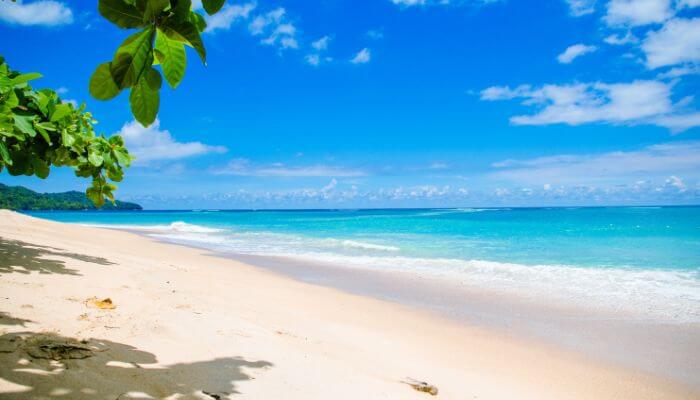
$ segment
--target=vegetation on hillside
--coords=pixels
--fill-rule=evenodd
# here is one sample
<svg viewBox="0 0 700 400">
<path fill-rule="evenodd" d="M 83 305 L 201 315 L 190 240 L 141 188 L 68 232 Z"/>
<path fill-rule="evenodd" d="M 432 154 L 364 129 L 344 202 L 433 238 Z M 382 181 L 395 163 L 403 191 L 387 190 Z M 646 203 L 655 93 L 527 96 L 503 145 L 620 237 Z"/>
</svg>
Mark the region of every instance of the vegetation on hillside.
<svg viewBox="0 0 700 400">
<path fill-rule="evenodd" d="M 0 209 L 21 210 L 74 210 L 97 209 L 92 201 L 88 199 L 84 193 L 76 191 L 72 191 L 60 193 L 39 193 L 20 186 L 7 186 L 0 183 Z M 107 203 L 102 208 L 106 210 L 142 210 L 141 206 L 135 203 L 123 202 L 117 200 L 113 203 Z"/>
<path fill-rule="evenodd" d="M 78 107 L 62 100 L 55 91 L 49 89 L 35 90 L 29 85 L 29 81 L 42 77 L 36 73 L 23 74 L 10 69 L 4 59 L 0 56 L 0 173 L 5 169 L 12 175 L 33 175 L 43 179 L 49 176 L 51 166 L 66 166 L 73 167 L 77 176 L 92 179 L 92 186 L 87 189 L 86 194 L 98 207 L 104 204 L 105 199 L 114 200 L 113 191 L 117 187 L 108 181 L 119 182 L 123 177 L 123 169 L 129 166 L 131 158 L 120 135 L 114 135 L 108 138 L 94 134 L 93 126 L 96 122 L 90 113 L 85 111 L 85 104 Z"/>
</svg>

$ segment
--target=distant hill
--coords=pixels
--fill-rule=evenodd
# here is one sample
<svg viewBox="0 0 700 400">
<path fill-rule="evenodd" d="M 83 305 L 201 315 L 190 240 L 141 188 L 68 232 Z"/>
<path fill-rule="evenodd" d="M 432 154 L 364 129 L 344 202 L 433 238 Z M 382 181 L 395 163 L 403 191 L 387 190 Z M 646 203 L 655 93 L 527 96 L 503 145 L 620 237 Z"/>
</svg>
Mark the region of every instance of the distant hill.
<svg viewBox="0 0 700 400">
<path fill-rule="evenodd" d="M 83 192 L 73 191 L 58 193 L 39 193 L 20 186 L 8 186 L 0 183 L 0 209 L 21 210 L 84 210 L 88 209 L 93 210 L 96 208 Z M 115 206 L 108 202 L 100 209 L 107 210 L 142 210 L 141 206 L 134 203 L 116 201 Z"/>
</svg>

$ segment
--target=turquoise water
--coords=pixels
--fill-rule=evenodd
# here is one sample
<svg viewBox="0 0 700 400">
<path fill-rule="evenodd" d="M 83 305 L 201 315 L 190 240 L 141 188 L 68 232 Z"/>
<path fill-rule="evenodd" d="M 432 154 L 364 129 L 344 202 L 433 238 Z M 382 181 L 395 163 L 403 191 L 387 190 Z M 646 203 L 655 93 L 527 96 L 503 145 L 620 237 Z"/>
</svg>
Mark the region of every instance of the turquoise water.
<svg viewBox="0 0 700 400">
<path fill-rule="evenodd" d="M 117 226 L 139 230 L 157 238 L 236 254 L 275 255 L 320 261 L 348 267 L 428 275 L 452 281 L 498 290 L 616 309 L 634 310 L 647 317 L 661 316 L 680 321 L 700 321 L 700 207 L 612 207 L 605 208 L 451 209 L 385 210 L 257 211 L 36 212 L 31 215 L 59 221 L 84 224 Z"/>
</svg>

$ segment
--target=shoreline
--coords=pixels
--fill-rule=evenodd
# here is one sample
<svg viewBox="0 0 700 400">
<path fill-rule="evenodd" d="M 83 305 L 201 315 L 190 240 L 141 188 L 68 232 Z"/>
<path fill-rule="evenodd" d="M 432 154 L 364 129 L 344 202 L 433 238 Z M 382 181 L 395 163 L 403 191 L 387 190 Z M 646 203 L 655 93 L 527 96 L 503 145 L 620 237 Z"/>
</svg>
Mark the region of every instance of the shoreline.
<svg viewBox="0 0 700 400">
<path fill-rule="evenodd" d="M 526 338 L 577 352 L 601 361 L 644 371 L 679 381 L 700 390 L 700 378 L 696 372 L 700 365 L 700 323 L 668 321 L 653 318 L 645 319 L 629 311 L 617 311 L 596 307 L 585 307 L 571 303 L 549 303 L 535 295 L 528 298 L 518 294 L 499 292 L 463 282 L 451 282 L 440 277 L 420 275 L 409 272 L 373 270 L 343 266 L 324 261 L 272 255 L 268 256 L 252 255 L 212 249 L 194 242 L 185 243 L 176 239 L 160 237 L 147 230 L 106 225 L 101 228 L 125 231 L 159 242 L 208 251 L 216 255 L 260 268 L 313 285 L 338 289 L 344 292 L 399 304 L 462 324 L 486 328 L 510 336 Z"/>
<path fill-rule="evenodd" d="M 697 398 L 697 389 L 638 370 L 603 363 L 576 352 L 473 324 L 461 324 L 414 308 L 301 281 L 191 247 L 179 246 L 123 231 L 75 226 L 42 220 L 0 210 L 0 235 L 4 254 L 29 273 L 16 272 L 17 266 L 0 264 L 0 283 L 3 295 L 0 323 L 3 335 L 29 330 L 33 333 L 52 331 L 65 337 L 98 338 L 113 342 L 112 349 L 85 360 L 94 370 L 81 376 L 81 361 L 70 360 L 71 368 L 50 376 L 0 372 L 0 397 L 21 398 L 28 393 L 48 393 L 59 386 L 71 391 L 75 398 L 95 398 L 81 391 L 87 387 L 101 394 L 114 394 L 119 382 L 133 386 L 134 376 L 114 375 L 117 367 L 92 361 L 138 350 L 152 355 L 135 361 L 120 357 L 150 371 L 154 368 L 165 372 L 139 379 L 136 390 L 160 398 L 177 393 L 189 398 L 204 398 L 201 391 L 239 393 L 235 398 L 427 398 L 399 381 L 408 377 L 425 380 L 441 389 L 438 398 L 525 398 L 580 399 L 633 398 L 644 399 Z M 94 310 L 82 303 L 91 296 L 110 297 L 118 307 L 114 310 Z M 0 353 L 0 362 L 17 361 L 11 353 Z M 8 394 L 20 384 L 31 391 Z"/>
</svg>

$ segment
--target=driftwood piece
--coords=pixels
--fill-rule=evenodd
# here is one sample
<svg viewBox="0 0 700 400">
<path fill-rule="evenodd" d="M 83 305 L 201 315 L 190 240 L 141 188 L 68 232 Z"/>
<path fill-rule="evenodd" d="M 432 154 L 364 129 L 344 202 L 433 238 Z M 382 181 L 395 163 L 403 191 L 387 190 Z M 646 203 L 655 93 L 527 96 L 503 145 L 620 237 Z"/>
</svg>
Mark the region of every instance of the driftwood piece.
<svg viewBox="0 0 700 400">
<path fill-rule="evenodd" d="M 438 389 L 437 387 L 426 382 L 417 380 L 412 378 L 406 378 L 406 380 L 401 382 L 411 386 L 414 390 L 427 393 L 435 397 L 438 393 Z"/>
</svg>

